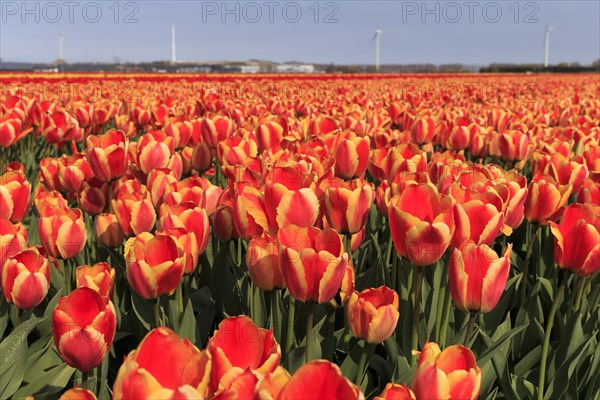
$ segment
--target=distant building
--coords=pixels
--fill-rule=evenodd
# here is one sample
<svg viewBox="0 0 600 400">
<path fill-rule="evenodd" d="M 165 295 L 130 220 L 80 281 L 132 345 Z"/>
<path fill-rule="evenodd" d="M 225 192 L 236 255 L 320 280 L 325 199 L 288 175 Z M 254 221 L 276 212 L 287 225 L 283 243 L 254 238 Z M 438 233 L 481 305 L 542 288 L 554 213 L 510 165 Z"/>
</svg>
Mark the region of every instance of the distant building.
<svg viewBox="0 0 600 400">
<path fill-rule="evenodd" d="M 261 72 L 261 69 L 259 65 L 242 65 L 241 68 L 241 73 L 249 73 L 253 74 Z"/>
<path fill-rule="evenodd" d="M 277 72 L 282 73 L 314 73 L 315 69 L 314 65 L 310 64 L 281 64 L 276 66 Z"/>
</svg>

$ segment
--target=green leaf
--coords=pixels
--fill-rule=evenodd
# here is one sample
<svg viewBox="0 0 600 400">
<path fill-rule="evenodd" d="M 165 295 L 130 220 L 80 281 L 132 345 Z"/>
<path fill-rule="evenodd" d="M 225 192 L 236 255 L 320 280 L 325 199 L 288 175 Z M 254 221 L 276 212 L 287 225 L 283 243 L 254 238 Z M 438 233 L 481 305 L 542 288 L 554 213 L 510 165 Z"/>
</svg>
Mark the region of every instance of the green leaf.
<svg viewBox="0 0 600 400">
<path fill-rule="evenodd" d="M 587 341 L 579 346 L 568 359 L 561 362 L 553 378 L 550 382 L 544 394 L 544 399 L 549 399 L 560 398 L 567 389 L 570 380 L 574 372 L 581 357 L 585 356 L 587 351 L 591 344 L 591 341 Z"/>
<path fill-rule="evenodd" d="M 134 312 L 137 318 L 141 323 L 146 330 L 150 331 L 154 323 L 154 313 L 153 306 L 146 300 L 142 298 L 133 290 L 131 292 L 131 299 Z"/>
<path fill-rule="evenodd" d="M 14 398 L 22 398 L 31 395 L 35 395 L 36 398 L 49 396 L 60 392 L 66 387 L 73 374 L 75 373 L 76 369 L 67 365 L 65 362 L 37 375 L 35 379 L 30 383 L 20 388 L 15 394 Z"/>
<path fill-rule="evenodd" d="M 196 321 L 194 317 L 193 307 L 191 300 L 188 300 L 187 306 L 186 306 L 178 333 L 180 337 L 188 339 L 191 343 L 196 343 L 196 326 L 195 328 Z"/>
</svg>

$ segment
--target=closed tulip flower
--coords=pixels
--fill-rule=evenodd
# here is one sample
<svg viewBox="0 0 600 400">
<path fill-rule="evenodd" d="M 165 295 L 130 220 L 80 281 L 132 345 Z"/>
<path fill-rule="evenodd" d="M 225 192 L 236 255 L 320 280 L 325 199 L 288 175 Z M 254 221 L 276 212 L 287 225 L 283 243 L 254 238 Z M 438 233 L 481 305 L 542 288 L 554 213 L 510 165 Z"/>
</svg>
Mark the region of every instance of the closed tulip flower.
<svg viewBox="0 0 600 400">
<path fill-rule="evenodd" d="M 138 142 L 137 149 L 137 164 L 139 168 L 144 174 L 148 174 L 152 169 L 159 168 L 166 168 L 169 164 L 174 153 L 174 139 L 166 135 L 165 131 L 155 131 L 157 130 L 144 134 Z"/>
<path fill-rule="evenodd" d="M 360 180 L 355 180 L 344 183 L 339 181 L 329 185 L 325 192 L 323 207 L 324 213 L 327 220 L 332 227 L 342 234 L 354 234 L 360 231 L 365 226 L 374 197 L 374 191 L 371 184 Z"/>
<path fill-rule="evenodd" d="M 340 289 L 348 261 L 348 256 L 344 251 L 342 241 L 338 233 L 329 227 L 323 230 L 312 227 L 300 227 L 292 225 L 281 228 L 278 232 L 277 236 L 279 243 L 281 269 L 291 295 L 302 302 L 312 301 L 322 303 L 330 301 Z"/>
<path fill-rule="evenodd" d="M 388 383 L 380 395 L 374 398 L 374 400 L 417 400 L 412 390 L 405 385 L 401 385 L 393 383 Z"/>
<path fill-rule="evenodd" d="M 54 311 L 52 319 L 52 328 L 55 344 L 59 354 L 67 364 L 83 372 L 87 372 L 101 364 L 112 344 L 116 331 L 116 319 L 114 307 L 112 302 L 103 300 L 99 293 L 89 288 L 84 287 L 76 289 L 69 295 L 60 299 Z"/>
<path fill-rule="evenodd" d="M 350 297 L 346 306 L 347 317 L 348 323 L 354 336 L 363 339 L 368 343 L 373 344 L 377 344 L 381 343 L 391 336 L 395 329 L 399 316 L 399 298 L 395 291 L 384 286 L 374 289 L 367 289 L 359 293 L 355 291 Z"/>
<path fill-rule="evenodd" d="M 316 360 L 307 363 L 298 369 L 279 393 L 277 400 L 295 400 L 299 399 L 310 400 L 333 399 L 364 400 L 364 396 L 361 392 L 359 388 L 342 375 L 340 368 L 336 365 L 328 361 L 322 360 Z"/>
<path fill-rule="evenodd" d="M 41 216 L 38 223 L 38 231 L 40 239 L 44 248 L 48 254 L 55 258 L 68 259 L 76 257 L 83 249 L 87 240 L 87 233 L 83 219 L 83 215 L 81 210 L 77 208 L 65 210 L 57 208 L 47 208 Z"/>
<path fill-rule="evenodd" d="M 39 251 L 35 246 L 10 256 L 1 269 L 1 283 L 2 291 L 8 302 L 12 303 L 18 308 L 22 310 L 32 309 L 41 303 L 46 296 L 50 285 L 50 267 L 47 260 Z"/>
<path fill-rule="evenodd" d="M 126 241 L 124 255 L 125 255 L 127 279 L 132 288 L 144 299 L 155 299 L 165 294 L 172 294 L 178 286 L 183 275 L 185 263 L 185 254 L 178 248 L 177 243 L 172 236 L 159 234 L 155 236 L 148 232 L 144 232 Z"/>
<path fill-rule="evenodd" d="M 449 246 L 455 229 L 454 220 L 449 198 L 442 198 L 433 185 L 426 184 L 411 184 L 405 188 L 399 196 L 395 196 L 390 202 L 389 213 L 390 230 L 398 255 L 407 258 L 413 265 L 426 266 L 437 262 Z"/>
<path fill-rule="evenodd" d="M 128 181 L 122 184 L 115 199 L 112 200 L 112 206 L 122 230 L 125 236 L 131 236 L 152 230 L 156 221 L 156 213 L 150 195 L 145 186 L 135 181 Z"/>
<path fill-rule="evenodd" d="M 89 163 L 85 155 L 81 153 L 77 153 L 70 156 L 63 155 L 62 157 L 58 159 L 58 178 L 60 183 L 60 187 L 67 192 L 79 192 L 84 181 L 89 180 L 93 175 L 93 173 Z"/>
<path fill-rule="evenodd" d="M 461 204 L 456 204 L 454 208 L 454 217 L 456 228 L 453 239 L 453 245 L 458 246 L 466 240 L 472 240 L 478 244 L 482 244 L 491 245 L 499 234 L 501 233 L 504 226 L 504 215 L 493 205 L 488 203 L 486 204 L 480 200 L 471 200 Z"/>
<path fill-rule="evenodd" d="M 579 275 L 586 276 L 592 274 L 600 268 L 600 206 L 589 204 L 581 204 L 575 203 L 567 207 L 559 223 L 550 222 L 551 231 L 555 238 L 554 243 L 554 258 L 557 264 L 562 268 L 567 269 Z"/>
<path fill-rule="evenodd" d="M 198 264 L 199 252 L 195 235 L 195 233 L 184 228 L 175 228 L 158 231 L 155 234 L 163 234 L 172 236 L 175 240 L 179 249 L 185 256 L 184 275 L 189 275 L 195 270 Z"/>
<path fill-rule="evenodd" d="M 503 160 L 516 161 L 523 160 L 527 155 L 529 148 L 529 138 L 526 134 L 515 130 L 507 131 L 499 136 L 498 140 L 498 144 L 500 151 L 500 156 Z"/>
<path fill-rule="evenodd" d="M 481 370 L 477 365 L 475 357 L 469 349 L 461 345 L 453 345 L 442 351 L 436 343 L 427 342 L 420 354 L 417 369 L 414 375 L 411 386 L 415 396 L 418 399 L 455 400 L 476 400 L 479 394 L 481 382 Z"/>
<path fill-rule="evenodd" d="M 240 372 L 249 369 L 263 375 L 273 372 L 278 365 L 281 357 L 281 350 L 273 335 L 272 331 L 257 327 L 249 317 L 245 316 L 227 318 L 220 323 L 212 338 L 208 341 L 207 350 L 212 357 L 212 365 L 210 385 L 211 393 L 215 393 L 222 389 L 223 384 L 229 382 L 231 376 L 238 376 Z"/>
<path fill-rule="evenodd" d="M 529 184 L 528 191 L 524 207 L 524 213 L 525 217 L 530 223 L 534 223 L 542 225 L 548 225 L 550 221 L 555 221 L 559 219 L 562 213 L 572 191 L 572 185 L 560 185 L 551 177 L 547 175 L 536 175 Z"/>
<path fill-rule="evenodd" d="M 28 241 L 27 232 L 25 228 L 21 223 L 17 224 L 12 224 L 8 219 L 0 218 L 0 274 L 5 262 L 9 257 L 26 249 Z"/>
<path fill-rule="evenodd" d="M 31 183 L 27 179 L 24 173 L 24 169 L 20 163 L 11 163 L 4 175 L 0 176 L 0 217 L 8 219 L 13 223 L 20 222 L 28 213 L 30 205 Z"/>
<path fill-rule="evenodd" d="M 206 250 L 210 236 L 210 222 L 206 210 L 192 202 L 185 202 L 172 206 L 168 206 L 165 202 L 160 208 L 160 216 L 158 224 L 159 229 L 169 229 L 182 228 L 194 232 L 198 254 L 202 254 Z"/>
<path fill-rule="evenodd" d="M 113 389 L 113 400 L 142 399 L 202 399 L 207 397 L 211 368 L 211 357 L 207 351 L 201 351 L 186 339 L 182 339 L 174 332 L 167 328 L 162 327 L 153 330 L 146 335 L 137 348 L 128 354 L 118 372 Z"/>
<path fill-rule="evenodd" d="M 96 177 L 105 182 L 110 182 L 119 178 L 125 174 L 127 166 L 127 161 L 128 141 L 124 132 L 120 130 L 111 129 L 101 136 L 90 135 L 86 140 L 86 151 L 88 160 Z"/>
<path fill-rule="evenodd" d="M 108 195 L 110 183 L 103 182 L 93 176 L 90 180 L 83 182 L 79 192 L 77 194 L 77 200 L 80 207 L 89 214 L 93 215 L 97 215 L 105 211 L 109 203 Z"/>
<path fill-rule="evenodd" d="M 269 291 L 286 287 L 281 270 L 279 262 L 279 252 L 277 238 L 265 232 L 263 235 L 253 237 L 248 244 L 248 248 L 246 254 L 246 263 L 249 275 L 253 283 L 259 288 L 263 290 Z"/>
<path fill-rule="evenodd" d="M 343 179 L 355 179 L 361 177 L 365 172 L 369 162 L 370 154 L 370 141 L 368 137 L 361 137 L 350 131 L 347 131 L 339 135 L 338 139 L 335 144 L 334 156 L 336 161 L 335 166 L 335 175 Z"/>
<path fill-rule="evenodd" d="M 99 262 L 92 266 L 86 265 L 78 266 L 76 269 L 76 277 L 77 287 L 88 287 L 96 291 L 106 300 L 110 300 L 112 297 L 114 289 L 115 275 L 115 271 L 107 262 Z"/>
<path fill-rule="evenodd" d="M 453 250 L 449 264 L 449 283 L 453 300 L 457 308 L 470 312 L 489 312 L 495 308 L 504 290 L 510 269 L 510 257 L 513 249 L 510 244 L 501 258 L 495 252 L 485 244 L 478 244 L 472 241 L 466 241 L 458 248 Z"/>
<path fill-rule="evenodd" d="M 63 393 L 59 399 L 60 400 L 97 400 L 97 399 L 94 393 L 86 389 L 82 388 L 72 388 Z"/>
<path fill-rule="evenodd" d="M 125 236 L 114 213 L 105 213 L 97 216 L 95 223 L 95 228 L 96 236 L 99 242 L 110 248 L 116 248 L 122 245 Z"/>
</svg>

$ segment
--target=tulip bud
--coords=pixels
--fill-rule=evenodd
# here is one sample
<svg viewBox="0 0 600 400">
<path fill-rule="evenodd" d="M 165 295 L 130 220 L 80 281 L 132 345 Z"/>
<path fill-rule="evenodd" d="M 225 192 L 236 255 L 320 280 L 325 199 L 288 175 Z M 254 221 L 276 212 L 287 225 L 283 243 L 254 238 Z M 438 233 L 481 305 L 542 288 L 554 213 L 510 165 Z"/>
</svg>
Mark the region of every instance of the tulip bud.
<svg viewBox="0 0 600 400">
<path fill-rule="evenodd" d="M 110 300 L 112 297 L 114 289 L 115 275 L 115 270 L 111 268 L 109 264 L 105 262 L 99 262 L 92 266 L 86 265 L 78 266 L 76 270 L 76 277 L 77 287 L 88 287 L 98 292 L 104 300 Z"/>
<path fill-rule="evenodd" d="M 388 383 L 380 395 L 374 398 L 374 400 L 417 400 L 412 390 L 405 385 L 401 385 L 393 383 Z"/>
<path fill-rule="evenodd" d="M 75 290 L 66 297 L 61 297 L 54 311 L 52 319 L 52 328 L 55 344 L 59 354 L 68 365 L 78 369 L 83 372 L 88 372 L 93 368 L 101 364 L 112 344 L 116 331 L 116 319 L 114 307 L 112 302 L 103 300 L 99 293 L 87 287 L 82 287 Z"/>
<path fill-rule="evenodd" d="M 39 219 L 38 226 L 38 231 L 40 239 L 44 248 L 48 254 L 55 258 L 68 259 L 74 258 L 84 249 L 87 239 L 87 233 L 83 219 L 83 215 L 81 210 L 77 208 L 65 210 L 56 208 L 47 208 Z"/>
<path fill-rule="evenodd" d="M 97 399 L 94 393 L 86 389 L 82 388 L 72 388 L 63 393 L 59 399 L 60 400 L 97 400 Z"/>
<path fill-rule="evenodd" d="M 391 336 L 395 329 L 399 316 L 399 298 L 395 291 L 384 286 L 374 289 L 367 289 L 359 293 L 355 291 L 350 297 L 346 306 L 347 316 L 348 323 L 354 336 L 363 339 L 368 343 L 375 344 L 381 343 Z"/>
<path fill-rule="evenodd" d="M 89 136 L 86 140 L 86 149 L 88 160 L 96 177 L 102 181 L 106 182 L 110 182 L 119 178 L 126 172 L 127 164 L 127 155 L 128 141 L 123 131 L 119 130 L 109 129 L 104 135 L 98 136 Z"/>
<path fill-rule="evenodd" d="M 15 304 L 16 307 L 22 310 L 26 310 L 34 308 L 41 303 L 46 296 L 50 285 L 50 268 L 47 260 L 35 246 L 11 256 L 0 269 L 1 287 L 4 294 L 8 302 Z"/>
<path fill-rule="evenodd" d="M 110 248 L 116 248 L 122 245 L 124 238 L 124 234 L 118 222 L 116 215 L 113 213 L 105 213 L 97 216 L 95 222 L 95 226 L 96 236 L 99 242 Z"/>
<path fill-rule="evenodd" d="M 20 222 L 29 212 L 31 188 L 31 183 L 27 181 L 25 174 L 21 169 L 22 165 L 19 163 L 12 163 L 4 174 L 0 178 L 0 217 L 8 219 L 13 223 Z"/>
<path fill-rule="evenodd" d="M 277 238 L 267 233 L 265 233 L 259 236 L 255 236 L 249 241 L 246 256 L 246 263 L 249 275 L 253 283 L 259 288 L 266 291 L 270 291 L 286 287 L 279 263 L 279 252 Z"/>
<path fill-rule="evenodd" d="M 374 191 L 371 184 L 358 180 L 342 183 L 336 182 L 329 185 L 325 192 L 323 207 L 324 213 L 330 225 L 341 234 L 354 234 L 359 232 L 365 226 L 374 197 Z"/>
</svg>

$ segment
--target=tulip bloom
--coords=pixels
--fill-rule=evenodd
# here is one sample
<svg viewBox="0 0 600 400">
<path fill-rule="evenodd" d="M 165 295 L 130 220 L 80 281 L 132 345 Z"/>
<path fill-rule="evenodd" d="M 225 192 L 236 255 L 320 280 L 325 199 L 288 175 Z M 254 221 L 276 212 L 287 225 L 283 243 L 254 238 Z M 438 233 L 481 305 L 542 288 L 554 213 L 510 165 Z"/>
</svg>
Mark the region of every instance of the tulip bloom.
<svg viewBox="0 0 600 400">
<path fill-rule="evenodd" d="M 76 289 L 66 297 L 61 297 L 53 313 L 52 326 L 54 341 L 59 354 L 67 364 L 83 372 L 87 372 L 102 363 L 112 344 L 116 331 L 116 319 L 114 307 L 112 302 L 103 300 L 99 293 L 89 288 L 84 287 Z"/>
<path fill-rule="evenodd" d="M 122 245 L 124 238 L 124 234 L 118 222 L 116 215 L 113 213 L 105 213 L 97 216 L 95 223 L 95 230 L 98 241 L 108 247 L 112 248 L 116 248 Z"/>
<path fill-rule="evenodd" d="M 374 289 L 367 289 L 361 292 L 353 292 L 346 306 L 347 316 L 348 323 L 354 336 L 363 339 L 368 343 L 373 344 L 377 344 L 381 343 L 391 336 L 395 329 L 399 316 L 399 298 L 395 291 L 384 286 Z"/>
<path fill-rule="evenodd" d="M 300 227 L 291 225 L 281 228 L 278 232 L 279 249 L 281 269 L 291 295 L 302 302 L 312 301 L 322 303 L 330 301 L 340 288 L 348 262 L 348 255 L 344 251 L 342 241 L 338 233 L 329 227 L 323 230 L 313 227 Z"/>
<path fill-rule="evenodd" d="M 81 153 L 77 153 L 70 156 L 63 155 L 62 157 L 58 159 L 58 177 L 61 189 L 66 192 L 79 192 L 84 181 L 89 180 L 93 175 L 93 173 L 89 163 L 85 155 Z"/>
<path fill-rule="evenodd" d="M 126 236 L 131 236 L 152 230 L 156 221 L 156 213 L 150 195 L 145 186 L 140 184 L 136 181 L 127 181 L 119 188 L 119 192 L 116 199 L 112 199 L 112 206 L 120 226 L 123 232 Z"/>
<path fill-rule="evenodd" d="M 137 164 L 139 168 L 144 174 L 148 174 L 152 169 L 159 168 L 166 168 L 169 164 L 174 153 L 174 138 L 166 135 L 165 131 L 151 131 L 141 137 L 137 145 Z"/>
<path fill-rule="evenodd" d="M 461 345 L 453 345 L 442 351 L 436 343 L 427 342 L 420 354 L 417 369 L 413 378 L 411 386 L 416 399 L 434 399 L 438 400 L 463 399 L 476 400 L 479 394 L 481 382 L 481 370 L 477 365 L 476 360 L 471 350 Z"/>
<path fill-rule="evenodd" d="M 199 399 L 207 397 L 211 368 L 211 357 L 207 351 L 201 351 L 186 339 L 182 339 L 174 332 L 168 328 L 160 327 L 149 332 L 134 351 L 129 353 L 119 369 L 113 388 L 113 400 L 142 399 Z"/>
<path fill-rule="evenodd" d="M 249 317 L 245 316 L 227 318 L 220 323 L 212 338 L 208 342 L 207 349 L 213 360 L 210 383 L 211 393 L 215 393 L 222 389 L 223 383 L 229 382 L 231 377 L 237 375 L 247 369 L 254 371 L 262 375 L 273 372 L 278 365 L 281 357 L 281 350 L 273 335 L 272 331 L 257 327 Z"/>
<path fill-rule="evenodd" d="M 22 164 L 18 163 L 11 163 L 4 175 L 0 176 L 0 217 L 8 219 L 13 223 L 20 222 L 29 212 L 31 188 L 31 183 L 27 179 L 24 173 L 24 167 L 21 171 Z"/>
<path fill-rule="evenodd" d="M 47 208 L 39 219 L 38 226 L 38 231 L 40 239 L 44 248 L 48 254 L 55 258 L 68 259 L 76 257 L 83 249 L 87 240 L 87 233 L 81 210 L 77 208 L 65 210 L 57 208 Z"/>
<path fill-rule="evenodd" d="M 455 227 L 454 220 L 449 197 L 441 198 L 434 186 L 427 184 L 411 184 L 405 188 L 399 196 L 395 196 L 390 202 L 389 213 L 389 220 L 391 233 L 398 255 L 407 258 L 413 265 L 426 266 L 437 262 L 450 244 Z"/>
<path fill-rule="evenodd" d="M 524 214 L 526 219 L 531 223 L 536 223 L 542 225 L 547 225 L 551 221 L 555 221 L 560 218 L 572 190 L 572 185 L 560 185 L 554 181 L 554 179 L 547 175 L 536 175 L 529 184 L 528 191 L 524 207 Z"/>
<path fill-rule="evenodd" d="M 172 229 L 168 229 L 156 232 L 156 234 L 163 234 L 172 236 L 175 240 L 179 249 L 185 256 L 184 275 L 189 275 L 195 270 L 198 264 L 198 259 L 200 254 L 198 248 L 195 234 L 193 231 L 189 231 L 183 228 L 176 228 Z"/>
<path fill-rule="evenodd" d="M 163 203 L 160 208 L 160 216 L 158 226 L 160 230 L 169 229 L 182 228 L 194 233 L 197 246 L 198 254 L 202 254 L 206 250 L 210 236 L 210 222 L 206 210 L 198 206 L 194 203 L 189 201 L 172 206 Z"/>
<path fill-rule="evenodd" d="M 263 399 L 277 399 L 283 387 L 287 384 L 291 377 L 290 373 L 285 368 L 278 366 L 273 372 L 264 376 L 254 388 L 254 398 Z"/>
<path fill-rule="evenodd" d="M 370 142 L 369 137 L 360 137 L 350 130 L 344 134 L 340 134 L 339 138 L 336 142 L 336 146 L 334 152 L 334 156 L 336 161 L 335 166 L 335 175 L 346 180 L 359 178 L 363 175 L 369 163 L 370 151 Z"/>
<path fill-rule="evenodd" d="M 8 302 L 15 304 L 16 307 L 22 310 L 32 309 L 41 303 L 46 296 L 50 285 L 50 268 L 47 260 L 35 246 L 10 257 L 0 269 L 1 288 Z"/>
<path fill-rule="evenodd" d="M 93 215 L 97 215 L 105 211 L 109 202 L 108 195 L 109 195 L 108 191 L 110 183 L 103 182 L 93 176 L 90 180 L 83 182 L 80 190 L 77 194 L 77 200 L 80 207 L 89 214 Z"/>
<path fill-rule="evenodd" d="M 127 280 L 132 287 L 143 299 L 155 299 L 165 294 L 172 294 L 178 286 L 183 275 L 185 263 L 185 254 L 178 248 L 176 240 L 172 236 L 159 234 L 155 236 L 148 232 L 144 232 L 126 241 L 124 255 L 125 255 Z"/>
<path fill-rule="evenodd" d="M 575 203 L 566 208 L 559 224 L 552 222 L 550 223 L 551 231 L 555 238 L 554 243 L 554 258 L 557 264 L 562 268 L 567 269 L 579 275 L 586 276 L 592 274 L 600 268 L 600 206 L 589 204 L 581 204 Z"/>
<path fill-rule="evenodd" d="M 127 159 L 128 141 L 124 132 L 120 130 L 111 129 L 101 136 L 90 135 L 86 140 L 86 147 L 87 157 L 93 172 L 97 178 L 105 182 L 110 182 L 119 178 L 125 174 L 127 166 Z"/>
<path fill-rule="evenodd" d="M 108 300 L 112 297 L 114 289 L 115 275 L 115 271 L 107 262 L 99 262 L 92 266 L 86 265 L 78 266 L 76 269 L 76 277 L 77 287 L 88 287 L 96 291 L 101 295 L 103 299 Z"/>
<path fill-rule="evenodd" d="M 388 383 L 380 395 L 374 398 L 374 400 L 417 400 L 412 390 L 405 385 L 401 385 L 392 383 Z"/>
<path fill-rule="evenodd" d="M 471 200 L 461 204 L 454 205 L 454 218 L 456 226 L 453 241 L 454 246 L 458 246 L 466 240 L 472 240 L 478 244 L 482 244 L 491 245 L 502 230 L 504 225 L 504 215 L 493 205 L 488 203 L 486 204 L 480 200 Z"/>
<path fill-rule="evenodd" d="M 72 388 L 63 393 L 59 399 L 60 400 L 97 400 L 97 399 L 94 393 L 86 389 L 80 388 Z"/>
<path fill-rule="evenodd" d="M 5 262 L 9 257 L 26 249 L 28 241 L 27 232 L 25 228 L 21 223 L 17 224 L 12 224 L 8 219 L 0 218 L 0 275 Z"/>
<path fill-rule="evenodd" d="M 516 161 L 520 161 L 526 158 L 529 148 L 529 138 L 526 134 L 519 131 L 511 130 L 498 136 L 498 144 L 500 152 L 500 156 L 503 160 Z"/>
<path fill-rule="evenodd" d="M 510 257 L 512 253 L 512 245 L 509 245 L 502 257 L 498 257 L 495 251 L 483 244 L 478 244 L 470 240 L 463 243 L 460 247 L 453 250 L 449 264 L 449 284 L 453 300 L 457 308 L 469 312 L 476 312 L 480 311 L 484 313 L 490 312 L 497 304 L 504 290 L 510 269 Z"/>
<path fill-rule="evenodd" d="M 364 400 L 364 396 L 361 392 L 359 388 L 342 375 L 340 368 L 336 365 L 328 361 L 322 360 L 317 360 L 306 363 L 298 369 L 279 393 L 277 400 L 316 399 L 331 399 Z"/>
<path fill-rule="evenodd" d="M 335 183 L 326 188 L 323 206 L 325 216 L 332 227 L 342 234 L 354 234 L 360 231 L 366 224 L 370 209 L 374 199 L 374 191 L 371 184 L 358 180 L 345 183 Z"/>
<path fill-rule="evenodd" d="M 249 241 L 246 256 L 246 263 L 250 278 L 255 285 L 262 290 L 269 291 L 286 287 L 279 262 L 279 251 L 276 237 L 265 232 L 263 235 L 255 236 Z"/>
</svg>

